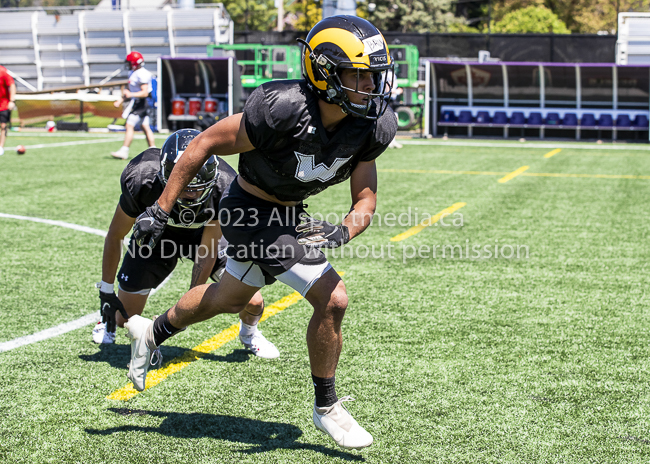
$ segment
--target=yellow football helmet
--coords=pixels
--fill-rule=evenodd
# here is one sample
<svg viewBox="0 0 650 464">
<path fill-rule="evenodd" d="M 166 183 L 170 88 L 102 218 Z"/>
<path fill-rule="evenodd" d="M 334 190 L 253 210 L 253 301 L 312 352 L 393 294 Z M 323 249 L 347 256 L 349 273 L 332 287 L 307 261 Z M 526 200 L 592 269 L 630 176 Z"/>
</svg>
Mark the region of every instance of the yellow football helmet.
<svg viewBox="0 0 650 464">
<path fill-rule="evenodd" d="M 393 85 L 394 67 L 393 61 L 389 53 L 387 44 L 381 32 L 367 20 L 354 16 L 339 15 L 323 19 L 312 28 L 305 40 L 298 39 L 304 45 L 303 56 L 303 75 L 312 90 L 323 100 L 329 103 L 340 105 L 344 112 L 351 115 L 368 119 L 378 119 L 386 110 Z M 372 93 L 359 90 L 360 72 L 372 72 L 374 87 Z M 342 84 L 341 71 L 348 68 L 357 70 L 356 89 Z M 346 91 L 364 95 L 365 104 L 357 104 L 350 101 Z"/>
</svg>

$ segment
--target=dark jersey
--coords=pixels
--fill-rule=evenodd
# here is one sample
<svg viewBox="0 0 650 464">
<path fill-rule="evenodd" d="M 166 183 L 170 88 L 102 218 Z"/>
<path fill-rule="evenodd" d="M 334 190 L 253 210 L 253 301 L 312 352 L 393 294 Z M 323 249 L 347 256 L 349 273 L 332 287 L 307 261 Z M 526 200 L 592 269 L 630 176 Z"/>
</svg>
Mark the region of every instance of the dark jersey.
<svg viewBox="0 0 650 464">
<path fill-rule="evenodd" d="M 385 150 L 395 136 L 397 124 L 396 116 L 390 108 L 377 120 L 373 121 L 349 116 L 339 123 L 335 132 L 329 135 L 321 123 L 318 97 L 311 92 L 304 80 L 271 81 L 258 87 L 247 99 L 243 114 L 247 134 L 255 149 L 241 154 L 239 160 L 239 171 L 242 178 L 282 201 L 300 201 L 348 178 L 359 163 L 374 160 Z"/>
<path fill-rule="evenodd" d="M 164 189 L 164 185 L 159 175 L 160 167 L 160 149 L 154 148 L 149 148 L 131 160 L 121 175 L 121 186 L 122 192 L 119 203 L 124 212 L 129 216 L 134 218 L 140 215 L 160 197 Z M 204 207 L 196 216 L 184 214 L 181 218 L 179 206 L 175 205 L 169 217 L 168 224 L 179 231 L 183 229 L 190 229 L 194 232 L 202 227 L 208 222 L 217 218 L 218 206 L 222 195 L 236 176 L 235 170 L 219 157 L 217 182 L 210 197 L 206 202 Z"/>
</svg>

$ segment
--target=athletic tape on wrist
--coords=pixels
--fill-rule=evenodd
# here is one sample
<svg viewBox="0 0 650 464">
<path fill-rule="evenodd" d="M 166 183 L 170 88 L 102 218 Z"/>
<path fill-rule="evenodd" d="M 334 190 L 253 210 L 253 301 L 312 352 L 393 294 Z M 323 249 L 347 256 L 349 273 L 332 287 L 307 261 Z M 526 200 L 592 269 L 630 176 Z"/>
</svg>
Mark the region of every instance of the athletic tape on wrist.
<svg viewBox="0 0 650 464">
<path fill-rule="evenodd" d="M 97 286 L 103 294 L 104 293 L 114 293 L 114 284 L 110 284 L 103 281 L 101 281 Z"/>
</svg>

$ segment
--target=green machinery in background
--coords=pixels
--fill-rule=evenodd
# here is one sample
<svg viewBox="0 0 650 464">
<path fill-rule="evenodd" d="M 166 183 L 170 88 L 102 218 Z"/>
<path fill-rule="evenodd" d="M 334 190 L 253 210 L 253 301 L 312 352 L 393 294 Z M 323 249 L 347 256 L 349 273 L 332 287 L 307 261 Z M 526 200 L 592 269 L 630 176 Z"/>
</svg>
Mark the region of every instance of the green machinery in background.
<svg viewBox="0 0 650 464">
<path fill-rule="evenodd" d="M 287 45 L 238 44 L 230 45 L 208 45 L 207 52 L 209 57 L 222 55 L 234 55 L 240 68 L 242 85 L 246 97 L 258 86 L 268 81 L 282 79 L 298 79 L 302 78 L 301 69 L 301 56 L 300 47 Z"/>
<path fill-rule="evenodd" d="M 408 130 L 420 124 L 422 115 L 422 110 L 424 102 L 424 82 L 419 79 L 419 53 L 418 48 L 414 45 L 393 44 L 388 47 L 395 64 L 395 82 L 397 86 L 397 90 L 393 95 L 391 101 L 391 105 L 398 118 L 398 128 L 402 130 Z"/>
<path fill-rule="evenodd" d="M 244 99 L 256 88 L 260 85 L 271 80 L 286 79 L 298 79 L 302 78 L 301 67 L 301 47 L 294 45 L 234 44 L 230 45 L 216 45 L 212 44 L 207 46 L 207 53 L 209 57 L 222 55 L 235 57 L 240 68 L 241 79 Z M 398 117 L 398 125 L 400 129 L 405 130 L 411 129 L 420 122 L 422 112 L 421 108 L 424 101 L 423 87 L 418 79 L 419 53 L 415 45 L 394 44 L 389 46 L 390 53 L 395 61 L 395 77 L 398 90 L 394 93 L 391 104 Z"/>
</svg>

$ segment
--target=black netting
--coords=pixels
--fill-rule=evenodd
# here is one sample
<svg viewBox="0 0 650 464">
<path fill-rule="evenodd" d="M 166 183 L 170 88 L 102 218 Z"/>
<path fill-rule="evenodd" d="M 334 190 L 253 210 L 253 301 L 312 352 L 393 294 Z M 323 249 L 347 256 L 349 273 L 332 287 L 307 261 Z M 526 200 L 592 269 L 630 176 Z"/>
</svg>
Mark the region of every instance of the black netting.
<svg viewBox="0 0 650 464">
<path fill-rule="evenodd" d="M 417 45 L 421 57 L 461 57 L 465 58 L 478 57 L 479 50 L 487 50 L 491 52 L 491 56 L 506 61 L 568 62 L 585 63 L 607 62 L 612 64 L 615 60 L 615 52 L 616 36 L 602 36 L 591 34 L 554 35 L 550 34 L 495 34 L 491 35 L 459 33 L 406 33 L 389 31 L 384 34 L 389 45 L 396 43 Z M 297 45 L 296 38 L 305 38 L 306 31 L 262 32 L 255 31 L 249 32 L 235 32 L 235 43 L 251 43 Z"/>
</svg>

